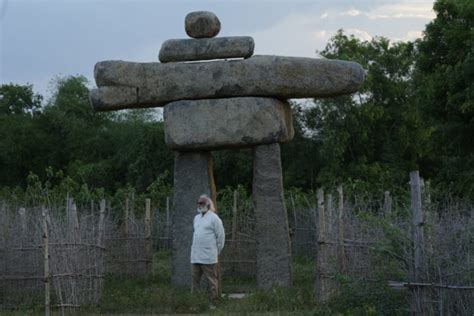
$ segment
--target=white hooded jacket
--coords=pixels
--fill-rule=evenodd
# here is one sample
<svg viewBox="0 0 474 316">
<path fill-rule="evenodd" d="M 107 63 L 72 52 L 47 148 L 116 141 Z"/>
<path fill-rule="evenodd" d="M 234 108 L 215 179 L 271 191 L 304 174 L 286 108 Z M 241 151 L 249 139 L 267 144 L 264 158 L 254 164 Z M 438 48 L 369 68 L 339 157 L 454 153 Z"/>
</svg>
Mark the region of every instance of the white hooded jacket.
<svg viewBox="0 0 474 316">
<path fill-rule="evenodd" d="M 225 241 L 225 234 L 223 225 L 221 219 L 212 211 L 207 211 L 204 215 L 200 214 L 196 215 L 194 219 L 194 229 L 193 240 L 191 250 L 191 263 L 208 264 L 215 264 L 218 260 L 218 255 L 223 249 Z"/>
</svg>

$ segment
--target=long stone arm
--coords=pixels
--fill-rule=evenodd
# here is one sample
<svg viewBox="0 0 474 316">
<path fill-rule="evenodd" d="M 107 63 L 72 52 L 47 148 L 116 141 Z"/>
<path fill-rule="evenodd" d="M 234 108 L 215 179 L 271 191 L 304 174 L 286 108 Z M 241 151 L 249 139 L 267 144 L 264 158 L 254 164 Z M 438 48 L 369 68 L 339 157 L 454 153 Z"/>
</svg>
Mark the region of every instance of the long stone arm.
<svg viewBox="0 0 474 316">
<path fill-rule="evenodd" d="M 171 101 L 250 96 L 274 97 L 283 99 L 296 98 L 328 97 L 347 94 L 357 91 L 364 79 L 364 71 L 358 63 L 336 60 L 272 56 L 255 56 L 244 60 L 200 62 L 188 63 L 139 63 L 120 61 L 105 61 L 97 63 L 94 70 L 96 83 L 99 88 L 91 91 L 91 103 L 96 111 L 105 111 L 132 108 L 163 106 Z"/>
</svg>

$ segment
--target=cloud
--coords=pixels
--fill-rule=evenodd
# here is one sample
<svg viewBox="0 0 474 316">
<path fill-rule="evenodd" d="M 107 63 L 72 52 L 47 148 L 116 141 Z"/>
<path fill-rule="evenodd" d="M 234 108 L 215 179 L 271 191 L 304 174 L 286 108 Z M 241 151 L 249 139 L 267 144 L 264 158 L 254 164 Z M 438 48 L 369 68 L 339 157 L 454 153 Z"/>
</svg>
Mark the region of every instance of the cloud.
<svg viewBox="0 0 474 316">
<path fill-rule="evenodd" d="M 317 39 L 322 39 L 327 38 L 327 31 L 325 30 L 321 30 L 323 31 L 316 31 L 313 33 L 314 37 L 319 38 Z"/>
<path fill-rule="evenodd" d="M 354 9 L 350 9 L 350 10 L 342 12 L 340 15 L 343 16 L 356 16 L 364 14 L 364 15 L 367 13 L 364 13 L 358 10 Z"/>
<path fill-rule="evenodd" d="M 393 41 L 396 42 L 400 41 L 404 42 L 409 41 L 413 41 L 423 36 L 423 32 L 421 31 L 416 30 L 412 30 L 407 32 L 406 33 L 404 36 L 397 38 L 393 38 Z"/>
<path fill-rule="evenodd" d="M 338 15 L 343 16 L 349 16 L 353 17 L 360 16 L 364 16 L 370 19 L 394 19 L 405 18 L 426 19 L 430 20 L 434 18 L 435 14 L 432 8 L 432 2 L 428 1 L 422 2 L 417 1 L 415 2 L 402 2 L 391 4 L 387 4 L 376 7 L 371 10 L 362 11 L 352 8 L 343 12 Z"/>
<path fill-rule="evenodd" d="M 359 6 L 352 4 L 345 6 L 322 6 L 306 7 L 277 20 L 271 25 L 257 30 L 250 34 L 255 40 L 256 45 L 255 50 L 256 54 L 272 54 L 292 56 L 315 57 L 315 52 L 323 49 L 331 37 L 341 28 L 348 34 L 352 34 L 361 40 L 369 41 L 376 36 L 383 36 L 392 41 L 411 41 L 420 37 L 427 22 L 435 16 L 431 8 L 433 0 L 418 0 L 410 2 L 403 0 L 391 0 L 372 7 L 364 6 L 362 1 Z M 401 21 L 401 17 L 406 19 Z"/>
<path fill-rule="evenodd" d="M 360 39 L 365 41 L 369 41 L 373 38 L 367 31 L 355 28 L 347 28 L 345 31 L 346 33 L 351 34 Z"/>
<path fill-rule="evenodd" d="M 319 17 L 319 13 L 310 14 L 293 14 L 289 15 L 270 26 L 266 28 L 258 30 L 250 34 L 255 39 L 255 54 L 265 54 L 291 56 L 310 57 L 316 57 L 315 50 L 324 47 L 328 37 L 328 30 L 322 30 L 323 26 Z"/>
</svg>

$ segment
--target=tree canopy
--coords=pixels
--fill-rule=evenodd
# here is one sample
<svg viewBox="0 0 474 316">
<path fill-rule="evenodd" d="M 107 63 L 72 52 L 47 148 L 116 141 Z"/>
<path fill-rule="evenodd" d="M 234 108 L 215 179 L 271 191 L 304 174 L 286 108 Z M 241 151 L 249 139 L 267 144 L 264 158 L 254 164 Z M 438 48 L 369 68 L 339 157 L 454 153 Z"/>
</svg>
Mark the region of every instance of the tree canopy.
<svg viewBox="0 0 474 316">
<path fill-rule="evenodd" d="M 408 172 L 417 169 L 437 186 L 461 196 L 474 197 L 474 143 L 471 139 L 474 131 L 474 3 L 467 1 L 439 0 L 434 3 L 436 18 L 426 26 L 423 38 L 413 42 L 394 42 L 382 37 L 376 37 L 369 41 L 363 41 L 339 29 L 319 54 L 325 58 L 351 60 L 360 63 L 366 71 L 366 80 L 359 92 L 349 96 L 314 100 L 310 102 L 292 104 L 295 133 L 294 141 L 282 145 L 282 161 L 285 186 L 311 190 L 319 186 L 351 182 L 365 183 L 366 187 L 377 190 L 389 187 L 406 185 Z M 56 79 L 52 97 L 47 101 L 33 91 L 32 85 L 3 84 L 0 89 L 0 186 L 25 186 L 30 171 L 44 179 L 51 170 L 60 171 L 74 181 L 111 191 L 130 186 L 139 191 L 146 191 L 158 178 L 161 183 L 172 184 L 174 154 L 165 146 L 163 121 L 158 118 L 153 110 L 134 110 L 111 113 L 94 113 L 89 103 L 87 81 L 83 76 L 69 76 Z M 252 158 L 249 150 L 230 150 L 214 152 L 214 171 L 218 187 L 242 185 L 250 190 L 252 179 Z"/>
</svg>

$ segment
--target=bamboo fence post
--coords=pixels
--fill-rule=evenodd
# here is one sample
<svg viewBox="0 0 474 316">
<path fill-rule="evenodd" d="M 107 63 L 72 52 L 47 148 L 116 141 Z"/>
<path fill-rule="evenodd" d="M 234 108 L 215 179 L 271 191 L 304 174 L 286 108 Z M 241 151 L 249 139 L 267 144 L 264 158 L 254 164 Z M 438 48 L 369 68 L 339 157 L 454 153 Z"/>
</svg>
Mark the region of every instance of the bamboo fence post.
<svg viewBox="0 0 474 316">
<path fill-rule="evenodd" d="M 386 217 L 390 216 L 392 209 L 392 199 L 389 191 L 385 191 L 384 194 L 384 202 L 383 206 L 384 214 Z"/>
<path fill-rule="evenodd" d="M 103 246 L 104 238 L 104 224 L 106 205 L 106 200 L 104 199 L 102 199 L 100 203 L 100 212 L 98 228 L 98 241 L 97 241 L 99 246 Z"/>
<path fill-rule="evenodd" d="M 151 236 L 151 199 L 147 198 L 146 200 L 145 198 L 145 238 L 150 238 Z"/>
<path fill-rule="evenodd" d="M 294 250 L 299 249 L 297 248 L 298 242 L 297 244 L 298 228 L 298 223 L 296 209 L 294 199 L 292 194 L 290 194 L 290 199 L 292 206 L 294 218 L 293 237 L 293 244 L 292 246 Z"/>
<path fill-rule="evenodd" d="M 431 183 L 428 179 L 425 183 L 425 200 L 428 205 L 432 204 L 431 203 Z"/>
<path fill-rule="evenodd" d="M 127 262 L 124 263 L 124 266 L 125 274 L 128 275 L 131 273 L 129 272 L 134 270 L 130 267 L 131 264 L 129 260 L 134 259 L 131 256 L 130 251 L 131 253 L 130 246 L 131 240 L 129 240 L 129 200 L 127 197 L 125 200 L 125 204 L 124 225 L 124 237 L 125 239 L 123 245 L 125 249 L 123 250 Z"/>
<path fill-rule="evenodd" d="M 95 205 L 93 200 L 91 198 L 90 202 L 91 214 L 92 217 L 94 215 L 94 211 Z"/>
<path fill-rule="evenodd" d="M 74 261 L 78 262 L 82 259 L 81 257 L 79 244 L 80 242 L 80 232 L 79 223 L 76 204 L 72 198 L 69 199 L 70 203 L 69 209 L 70 211 L 70 227 L 72 235 L 72 243 L 75 244 L 72 248 L 68 253 L 69 256 L 72 256 Z M 76 305 L 78 298 L 80 285 L 80 281 L 76 275 L 70 279 L 72 298 Z M 76 274 L 79 271 L 75 271 L 76 269 L 74 265 L 70 265 L 70 273 Z M 63 304 L 62 300 L 60 304 Z"/>
<path fill-rule="evenodd" d="M 95 249 L 95 261 L 94 263 L 96 276 L 100 277 L 94 280 L 94 302 L 97 302 L 99 299 L 102 283 L 103 266 L 104 254 L 103 247 L 104 247 L 103 243 L 104 239 L 104 225 L 106 205 L 106 200 L 102 199 L 99 204 L 99 218 L 97 230 L 98 233 L 97 238 L 97 244 L 100 248 Z"/>
<path fill-rule="evenodd" d="M 333 198 L 332 194 L 327 194 L 326 197 L 326 219 L 327 223 L 326 230 L 328 238 L 328 242 L 333 236 L 333 232 L 334 214 L 333 202 Z"/>
<path fill-rule="evenodd" d="M 26 241 L 27 226 L 26 213 L 26 209 L 22 207 L 21 209 L 20 207 L 18 212 L 20 217 L 21 227 L 21 246 L 23 247 Z"/>
<path fill-rule="evenodd" d="M 171 244 L 170 239 L 171 241 L 170 230 L 171 225 L 170 220 L 170 199 L 168 195 L 166 198 L 166 214 L 165 231 L 166 245 L 167 249 L 171 248 Z"/>
<path fill-rule="evenodd" d="M 317 263 L 317 277 L 316 284 L 317 298 L 320 302 L 324 302 L 328 300 L 330 291 L 329 271 L 328 262 L 328 229 L 327 225 L 328 221 L 327 218 L 326 209 L 324 206 L 324 191 L 320 188 L 317 193 L 318 207 L 318 240 Z"/>
<path fill-rule="evenodd" d="M 129 200 L 130 199 L 126 198 L 125 203 L 125 208 L 124 225 L 125 236 L 127 239 L 129 232 Z"/>
<path fill-rule="evenodd" d="M 131 215 L 133 219 L 135 215 L 135 207 L 134 209 L 135 203 L 135 193 L 133 192 L 131 193 L 130 210 L 130 217 Z"/>
<path fill-rule="evenodd" d="M 340 184 L 337 188 L 339 200 L 338 205 L 338 236 L 339 244 L 339 258 L 341 270 L 341 272 L 344 272 L 345 270 L 346 265 L 345 260 L 344 237 L 344 201 L 343 188 Z"/>
<path fill-rule="evenodd" d="M 19 209 L 19 213 L 21 222 L 22 233 L 26 232 L 26 227 L 27 229 L 26 222 L 26 209 L 22 207 L 22 208 Z"/>
<path fill-rule="evenodd" d="M 413 282 L 423 282 L 424 252 L 424 248 L 423 215 L 421 195 L 421 185 L 418 171 L 412 171 L 410 174 L 410 185 L 411 199 L 412 221 L 413 249 L 414 260 L 413 273 Z M 421 288 L 413 290 L 412 301 L 412 312 L 424 314 L 426 310 L 423 290 Z"/>
<path fill-rule="evenodd" d="M 73 234 L 73 242 L 76 243 L 80 242 L 80 233 L 78 216 L 77 211 L 77 207 L 74 201 L 71 199 L 70 213 L 71 219 L 71 226 Z"/>
<path fill-rule="evenodd" d="M 147 257 L 150 261 L 147 262 L 147 271 L 151 270 L 152 255 L 151 238 L 151 200 L 152 199 L 148 198 L 145 201 L 145 231 L 146 247 Z"/>
<path fill-rule="evenodd" d="M 327 269 L 327 274 L 332 278 L 332 268 L 334 264 L 337 264 L 337 262 L 332 262 L 334 259 L 337 252 L 337 241 L 334 245 L 333 239 L 335 239 L 334 232 L 335 234 L 335 217 L 333 199 L 333 195 L 329 193 L 326 196 L 326 210 L 325 214 L 326 220 L 326 246 L 325 248 L 327 253 L 326 260 L 328 263 Z"/>
<path fill-rule="evenodd" d="M 238 210 L 237 206 L 238 200 L 238 191 L 234 189 L 233 195 L 233 199 L 232 216 L 233 214 L 232 221 L 232 230 L 231 234 L 232 244 L 231 252 L 234 259 L 237 257 L 237 237 L 238 217 Z M 235 263 L 232 263 L 232 269 L 233 271 L 235 267 Z"/>
<path fill-rule="evenodd" d="M 47 210 L 43 205 L 42 209 L 43 239 L 43 253 L 44 273 L 45 295 L 45 316 L 50 316 L 50 282 L 49 259 L 49 237 L 48 233 L 47 214 Z"/>
</svg>

